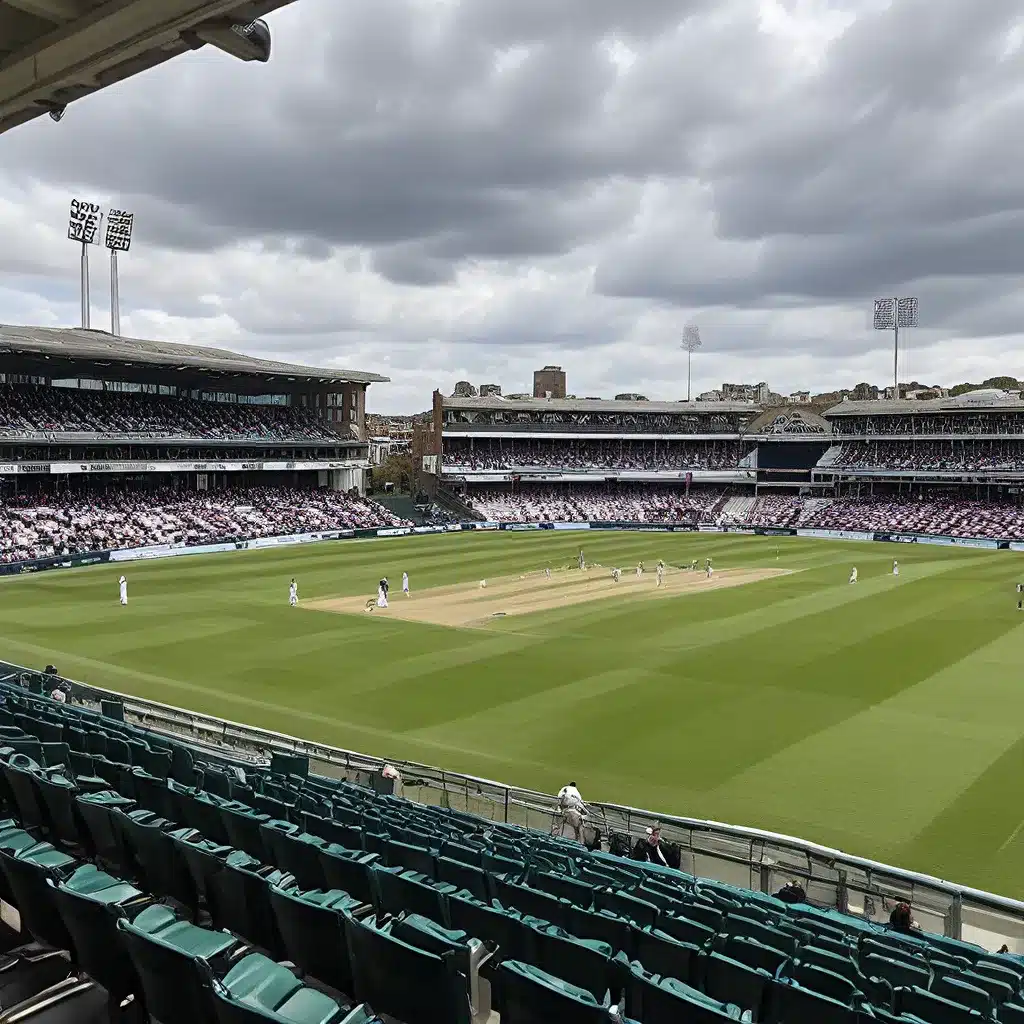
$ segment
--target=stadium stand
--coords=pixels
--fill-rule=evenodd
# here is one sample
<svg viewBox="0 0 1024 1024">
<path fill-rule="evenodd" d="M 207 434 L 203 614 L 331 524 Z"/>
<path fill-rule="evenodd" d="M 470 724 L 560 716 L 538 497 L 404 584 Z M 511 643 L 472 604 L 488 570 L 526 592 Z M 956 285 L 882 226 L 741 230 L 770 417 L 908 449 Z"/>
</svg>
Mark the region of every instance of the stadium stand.
<svg viewBox="0 0 1024 1024">
<path fill-rule="evenodd" d="M 625 858 L 542 833 L 396 797 L 383 775 L 373 787 L 310 774 L 306 758 L 274 753 L 268 767 L 234 764 L 225 757 L 80 706 L 55 702 L 42 693 L 42 677 L 25 678 L 26 687 L 0 683 L 0 899 L 18 911 L 20 926 L 0 964 L 0 1019 L 36 1022 L 157 1021 L 161 1024 L 231 1024 L 270 1021 L 297 1024 L 369 1024 L 379 1013 L 406 1024 L 467 1024 L 497 1018 L 504 1024 L 711 1021 L 856 1023 L 875 1018 L 895 1024 L 1004 1024 L 1022 1019 L 1024 960 L 910 927 L 909 912 L 890 927 L 807 902 L 801 891 L 779 897 Z"/>
<path fill-rule="evenodd" d="M 737 441 L 701 442 L 666 442 L 619 440 L 614 441 L 588 440 L 479 439 L 470 444 L 468 439 L 453 439 L 445 441 L 444 461 L 452 472 L 471 470 L 518 470 L 526 468 L 544 468 L 570 471 L 604 469 L 656 472 L 662 470 L 734 470 L 754 446 Z"/>
<path fill-rule="evenodd" d="M 0 563 L 95 551 L 134 548 L 164 544 L 187 546 L 320 531 L 409 525 L 373 500 L 327 490 L 255 486 L 192 494 L 157 491 L 118 490 L 97 495 L 89 492 L 21 495 L 0 501 Z"/>
<path fill-rule="evenodd" d="M 316 419 L 311 411 L 287 406 L 219 403 L 195 400 L 187 396 L 173 397 L 141 393 L 112 392 L 18 384 L 0 384 L 0 437 L 22 437 L 35 432 L 53 435 L 65 434 L 126 435 L 141 438 L 184 438 L 197 440 L 278 441 L 338 440 L 340 434 L 330 423 Z"/>
<path fill-rule="evenodd" d="M 646 523 L 695 523 L 713 518 L 712 511 L 727 493 L 721 488 L 694 488 L 688 492 L 681 487 L 619 484 L 611 487 L 595 485 L 537 485 L 522 491 L 485 490 L 472 492 L 469 499 L 474 510 L 487 520 L 510 522 L 568 522 L 600 520 Z"/>
</svg>

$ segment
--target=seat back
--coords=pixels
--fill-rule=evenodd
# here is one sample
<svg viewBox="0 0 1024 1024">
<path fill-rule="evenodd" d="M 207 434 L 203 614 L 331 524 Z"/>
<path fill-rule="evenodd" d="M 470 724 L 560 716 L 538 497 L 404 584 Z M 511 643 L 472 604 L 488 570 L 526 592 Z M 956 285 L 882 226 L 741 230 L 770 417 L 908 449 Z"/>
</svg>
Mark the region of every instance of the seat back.
<svg viewBox="0 0 1024 1024">
<path fill-rule="evenodd" d="M 608 1003 L 598 1003 L 589 992 L 571 985 L 540 969 L 517 961 L 505 960 L 497 969 L 492 992 L 492 998 L 499 1011 L 501 1024 L 549 1024 L 554 1021 L 564 1024 L 605 1024 L 609 1019 Z"/>
<path fill-rule="evenodd" d="M 338 890 L 328 891 L 317 890 L 304 892 L 298 889 L 271 886 L 270 901 L 287 957 L 303 971 L 340 992 L 350 993 L 352 989 L 352 974 L 346 937 L 344 915 L 359 906 L 358 902 Z"/>
<path fill-rule="evenodd" d="M 100 889 L 90 886 L 89 891 L 79 892 L 74 875 L 59 882 L 49 881 L 52 900 L 71 938 L 77 964 L 91 977 L 106 988 L 115 1002 L 119 1002 L 130 993 L 141 994 L 135 972 L 128 954 L 118 939 L 116 923 L 119 918 L 133 915 L 149 904 L 149 899 L 132 886 L 108 876 L 110 885 Z"/>
<path fill-rule="evenodd" d="M 151 907 L 139 914 L 132 923 L 123 918 L 117 921 L 118 932 L 133 963 L 143 990 L 147 1012 L 162 1024 L 216 1024 L 210 991 L 212 974 L 206 958 L 224 954 L 236 944 L 230 938 L 176 921 L 173 914 L 164 907 Z"/>
<path fill-rule="evenodd" d="M 0 1024 L 107 1024 L 110 1018 L 108 1007 L 108 993 L 96 983 L 86 978 L 73 977 L 66 979 L 19 1003 L 0 1011 Z"/>
<path fill-rule="evenodd" d="M 41 843 L 13 855 L 0 850 L 0 865 L 6 878 L 16 906 L 21 916 L 22 928 L 28 931 L 36 941 L 61 949 L 72 950 L 71 939 L 52 898 L 52 890 L 47 883 L 50 878 L 56 880 L 72 871 L 76 863 L 74 858 L 62 853 L 47 843 Z"/>
<path fill-rule="evenodd" d="M 470 1017 L 468 979 L 455 969 L 453 958 L 426 952 L 408 945 L 390 935 L 385 927 L 379 928 L 374 917 L 360 921 L 346 916 L 345 926 L 353 977 L 354 995 L 360 1001 L 369 1003 L 379 1012 L 395 1017 L 407 1024 L 468 1024 Z"/>
</svg>

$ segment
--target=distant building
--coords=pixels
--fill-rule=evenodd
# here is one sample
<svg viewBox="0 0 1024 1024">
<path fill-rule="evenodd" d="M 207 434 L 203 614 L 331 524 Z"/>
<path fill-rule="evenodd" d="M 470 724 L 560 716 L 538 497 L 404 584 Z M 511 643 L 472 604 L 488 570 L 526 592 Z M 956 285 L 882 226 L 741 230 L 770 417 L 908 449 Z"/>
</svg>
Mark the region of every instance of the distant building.
<svg viewBox="0 0 1024 1024">
<path fill-rule="evenodd" d="M 696 399 L 699 402 L 720 402 L 724 400 L 723 392 L 719 390 L 714 390 L 705 392 L 699 394 Z"/>
<path fill-rule="evenodd" d="M 493 396 L 500 397 L 502 394 L 502 390 L 501 385 L 492 383 L 481 384 L 479 388 L 479 397 L 488 397 Z"/>
<path fill-rule="evenodd" d="M 473 398 L 478 396 L 477 390 L 469 381 L 460 381 L 456 383 L 453 393 L 453 397 L 466 398 Z"/>
<path fill-rule="evenodd" d="M 733 401 L 749 401 L 759 404 L 768 404 L 772 393 L 765 381 L 752 385 L 723 383 L 721 393 L 724 400 Z"/>
<path fill-rule="evenodd" d="M 637 393 L 622 393 L 615 395 L 615 401 L 622 401 L 645 402 L 648 401 L 647 396 Z"/>
<path fill-rule="evenodd" d="M 534 372 L 533 383 L 533 397 L 538 398 L 564 399 L 566 395 L 566 375 L 560 366 L 548 365 L 542 369 Z"/>
<path fill-rule="evenodd" d="M 789 395 L 788 400 L 789 404 L 806 404 L 810 402 L 810 391 L 798 391 Z"/>
</svg>

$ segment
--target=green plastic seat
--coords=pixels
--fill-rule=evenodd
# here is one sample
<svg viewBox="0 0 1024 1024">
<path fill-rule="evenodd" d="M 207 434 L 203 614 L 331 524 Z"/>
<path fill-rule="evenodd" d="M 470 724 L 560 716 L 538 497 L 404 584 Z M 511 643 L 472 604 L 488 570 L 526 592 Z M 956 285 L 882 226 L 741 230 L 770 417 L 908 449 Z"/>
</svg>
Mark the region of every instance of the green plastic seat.
<svg viewBox="0 0 1024 1024">
<path fill-rule="evenodd" d="M 251 954 L 242 958 L 219 980 L 213 982 L 214 1008 L 219 1024 L 245 1024 L 265 1021 L 277 1024 L 334 1024 L 342 1019 L 343 1012 L 338 1002 L 323 993 L 303 985 L 291 971 L 260 954 Z"/>
<path fill-rule="evenodd" d="M 951 977 L 945 976 L 934 976 L 930 990 L 934 994 L 978 1012 L 987 1017 L 994 1016 L 995 1003 L 991 994 L 985 989 L 969 982 L 964 975 Z"/>
<path fill-rule="evenodd" d="M 413 946 L 392 935 L 390 923 L 379 927 L 374 917 L 358 920 L 348 915 L 344 921 L 353 974 L 354 995 L 359 1001 L 368 1003 L 381 1013 L 395 1017 L 407 1024 L 469 1024 L 471 1017 L 468 978 L 457 969 L 455 956 L 439 955 Z"/>
<path fill-rule="evenodd" d="M 933 1024 L 981 1024 L 986 1018 L 977 1011 L 918 987 L 899 989 L 895 995 L 895 1010 L 902 1014 L 909 1014 Z"/>
<path fill-rule="evenodd" d="M 366 912 L 367 906 L 340 890 L 321 890 L 303 891 L 299 887 L 270 886 L 270 902 L 287 957 L 303 971 L 339 992 L 348 993 L 352 992 L 352 975 L 345 931 L 345 914 Z"/>
<path fill-rule="evenodd" d="M 696 945 L 682 942 L 658 929 L 643 929 L 633 931 L 633 948 L 632 955 L 648 972 L 669 977 L 691 984 L 697 979 L 698 958 L 701 951 Z"/>
<path fill-rule="evenodd" d="M 477 900 L 468 890 L 449 895 L 448 904 L 451 927 L 479 939 L 495 944 L 500 947 L 503 956 L 528 962 L 535 962 L 538 956 L 536 931 L 523 922 L 518 912 L 511 908 L 503 908 L 497 901 L 487 902 Z"/>
<path fill-rule="evenodd" d="M 135 802 L 112 790 L 103 790 L 96 792 L 76 794 L 75 801 L 78 812 L 89 834 L 88 846 L 101 862 L 112 867 L 122 874 L 126 874 L 132 869 L 126 858 L 121 836 L 121 829 L 115 825 L 112 816 L 115 808 L 127 812 L 134 808 Z"/>
<path fill-rule="evenodd" d="M 137 979 L 126 950 L 118 939 L 116 923 L 119 918 L 134 916 L 150 904 L 151 899 L 129 884 L 98 870 L 92 865 L 82 865 L 69 876 L 58 882 L 48 878 L 52 900 L 71 939 L 75 962 L 91 977 L 107 989 L 114 1005 L 119 1005 L 129 994 L 142 995 L 137 990 Z"/>
<path fill-rule="evenodd" d="M 28 931 L 36 941 L 62 949 L 71 949 L 71 940 L 52 897 L 52 891 L 46 882 L 50 879 L 58 880 L 72 873 L 77 865 L 76 859 L 47 843 L 40 843 L 22 848 L 15 855 L 0 849 L 0 865 L 21 918 L 22 929 Z"/>
<path fill-rule="evenodd" d="M 722 1024 L 740 1019 L 742 1013 L 739 1007 L 718 1001 L 677 979 L 660 976 L 646 971 L 639 963 L 627 964 L 629 974 L 625 1002 L 627 1015 L 648 1024 L 676 1024 L 681 1021 L 696 1024 Z"/>
<path fill-rule="evenodd" d="M 611 964 L 614 953 L 610 945 L 596 940 L 574 937 L 558 927 L 550 926 L 536 926 L 538 955 L 537 966 L 569 983 L 586 990 L 598 1001 L 603 1000 L 613 986 Z"/>
<path fill-rule="evenodd" d="M 547 1024 L 556 1020 L 561 1024 L 607 1024 L 610 1007 L 607 1001 L 599 1002 L 586 990 L 570 984 L 536 967 L 518 961 L 506 960 L 499 965 L 493 981 L 493 996 L 502 1024 Z"/>
<path fill-rule="evenodd" d="M 750 967 L 717 952 L 702 953 L 698 969 L 703 980 L 703 988 L 706 994 L 719 1001 L 733 1003 L 752 1013 L 754 1021 L 760 1019 L 773 976 L 766 970 Z"/>
<path fill-rule="evenodd" d="M 357 850 L 348 849 L 332 843 L 320 851 L 320 858 L 327 888 L 345 891 L 362 902 L 372 903 L 374 896 L 374 890 L 371 879 L 373 867 L 379 860 L 379 855 Z"/>
<path fill-rule="evenodd" d="M 769 1024 L 858 1024 L 858 1010 L 794 983 L 778 982 L 773 987 L 769 1001 Z"/>
<path fill-rule="evenodd" d="M 397 915 L 404 912 L 420 914 L 446 926 L 450 924 L 448 905 L 446 896 L 455 891 L 454 887 L 445 883 L 431 883 L 430 879 L 416 872 L 387 867 L 377 864 L 373 870 L 373 883 L 377 894 L 373 902 L 378 917 L 387 914 Z"/>
<path fill-rule="evenodd" d="M 640 928 L 657 926 L 659 919 L 659 908 L 651 902 L 634 897 L 622 891 L 598 890 L 594 894 L 594 908 L 600 910 L 607 910 L 634 923 Z"/>
<path fill-rule="evenodd" d="M 145 909 L 132 920 L 122 919 L 117 920 L 118 933 L 130 957 L 142 987 L 147 1012 L 163 1024 L 216 1024 L 211 988 L 213 976 L 226 973 L 238 944 L 232 936 L 197 927 L 179 919 L 174 911 L 165 906 L 155 905 Z"/>
<path fill-rule="evenodd" d="M 244 851 L 262 863 L 268 863 L 270 859 L 269 852 L 264 844 L 261 826 L 270 821 L 269 815 L 258 812 L 240 801 L 234 800 L 220 804 L 219 810 L 228 838 L 228 842 L 236 849 Z"/>
</svg>

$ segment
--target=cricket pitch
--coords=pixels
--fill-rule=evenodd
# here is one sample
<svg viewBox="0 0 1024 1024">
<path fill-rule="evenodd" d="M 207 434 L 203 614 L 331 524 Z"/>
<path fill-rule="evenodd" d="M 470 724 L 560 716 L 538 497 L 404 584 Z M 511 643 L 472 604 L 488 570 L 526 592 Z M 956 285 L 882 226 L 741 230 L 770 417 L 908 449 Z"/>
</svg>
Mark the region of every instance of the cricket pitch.
<svg viewBox="0 0 1024 1024">
<path fill-rule="evenodd" d="M 413 592 L 409 598 L 392 586 L 388 608 L 373 608 L 374 615 L 451 627 L 480 628 L 494 621 L 496 617 L 518 616 L 586 602 L 614 598 L 630 601 L 664 599 L 742 585 L 788 574 L 793 570 L 765 568 L 740 568 L 716 570 L 710 579 L 700 570 L 667 569 L 662 587 L 657 586 L 655 571 L 649 571 L 638 577 L 632 569 L 623 571 L 619 583 L 614 581 L 608 568 L 597 566 L 582 570 L 557 570 L 548 579 L 542 571 L 488 580 L 485 588 L 477 581 Z M 301 608 L 344 614 L 367 614 L 368 596 L 317 599 L 301 602 Z"/>
</svg>

